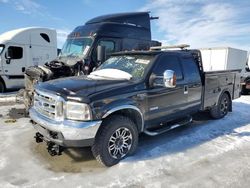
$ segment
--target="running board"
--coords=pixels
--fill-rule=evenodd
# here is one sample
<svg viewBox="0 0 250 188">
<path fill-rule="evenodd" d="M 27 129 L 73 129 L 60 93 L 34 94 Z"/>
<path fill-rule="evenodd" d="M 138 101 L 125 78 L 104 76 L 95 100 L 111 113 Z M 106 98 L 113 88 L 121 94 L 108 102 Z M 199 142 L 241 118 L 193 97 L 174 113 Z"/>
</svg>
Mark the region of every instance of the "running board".
<svg viewBox="0 0 250 188">
<path fill-rule="evenodd" d="M 182 126 L 186 125 L 192 122 L 192 117 L 188 117 L 188 118 L 181 121 L 177 124 L 175 124 L 168 126 L 164 128 L 161 128 L 157 130 L 152 131 L 146 130 L 145 129 L 144 133 L 150 136 L 155 136 L 166 132 L 176 128 Z"/>
</svg>

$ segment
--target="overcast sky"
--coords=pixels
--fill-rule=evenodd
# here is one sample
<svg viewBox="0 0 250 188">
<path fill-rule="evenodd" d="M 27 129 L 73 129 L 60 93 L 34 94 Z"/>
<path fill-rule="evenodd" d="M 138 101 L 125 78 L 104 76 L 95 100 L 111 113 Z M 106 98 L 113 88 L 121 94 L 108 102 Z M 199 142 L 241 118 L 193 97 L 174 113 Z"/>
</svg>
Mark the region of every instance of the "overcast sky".
<svg viewBox="0 0 250 188">
<path fill-rule="evenodd" d="M 153 38 L 161 41 L 165 44 L 173 44 L 188 43 L 194 48 L 204 47 L 227 46 L 235 47 L 248 50 L 250 49 L 250 0 L 235 0 L 230 1 L 220 0 L 133 0 L 71 0 L 17 0 L 0 0 L 0 10 L 1 14 L 0 19 L 1 24 L 0 33 L 13 29 L 22 27 L 37 26 L 47 27 L 57 29 L 58 35 L 58 46 L 61 47 L 68 33 L 78 25 L 82 25 L 90 18 L 104 14 L 121 12 L 144 11 L 151 11 L 151 16 L 159 16 L 161 19 L 152 21 Z"/>
</svg>

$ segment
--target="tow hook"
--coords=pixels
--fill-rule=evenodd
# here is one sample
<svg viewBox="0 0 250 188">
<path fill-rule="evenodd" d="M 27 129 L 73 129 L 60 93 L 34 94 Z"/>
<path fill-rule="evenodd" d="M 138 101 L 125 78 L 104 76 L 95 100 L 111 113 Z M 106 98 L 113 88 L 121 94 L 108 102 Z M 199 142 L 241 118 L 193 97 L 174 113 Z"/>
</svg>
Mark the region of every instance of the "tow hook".
<svg viewBox="0 0 250 188">
<path fill-rule="evenodd" d="M 56 144 L 52 142 L 47 142 L 47 148 L 48 152 L 51 156 L 60 155 L 61 155 L 63 151 L 63 147 Z"/>
<path fill-rule="evenodd" d="M 41 134 L 37 132 L 35 136 L 34 137 L 37 143 L 39 143 L 43 142 L 43 135 L 41 135 Z"/>
</svg>

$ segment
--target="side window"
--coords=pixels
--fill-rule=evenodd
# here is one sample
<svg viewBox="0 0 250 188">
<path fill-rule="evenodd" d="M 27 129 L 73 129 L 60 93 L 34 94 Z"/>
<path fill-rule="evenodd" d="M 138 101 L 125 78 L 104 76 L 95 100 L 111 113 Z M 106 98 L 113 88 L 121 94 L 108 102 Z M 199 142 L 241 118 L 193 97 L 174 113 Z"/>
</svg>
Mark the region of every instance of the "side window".
<svg viewBox="0 0 250 188">
<path fill-rule="evenodd" d="M 11 53 L 12 60 L 13 59 L 21 59 L 23 56 L 23 48 L 22 47 L 10 46 L 8 49 L 9 53 Z"/>
<path fill-rule="evenodd" d="M 106 53 L 109 54 L 115 51 L 115 43 L 112 41 L 106 40 L 102 40 L 98 42 L 100 43 L 97 45 L 105 46 L 106 48 Z"/>
<path fill-rule="evenodd" d="M 173 70 L 175 72 L 177 80 L 182 80 L 183 78 L 182 70 L 180 62 L 177 56 L 171 55 L 166 55 L 168 56 L 163 56 L 158 60 L 158 64 L 157 65 L 154 69 L 153 73 L 157 75 L 158 76 L 162 76 L 164 71 L 167 70 Z"/>
<path fill-rule="evenodd" d="M 105 46 L 107 58 L 108 58 L 111 53 L 115 52 L 115 42 L 110 40 L 101 40 L 99 41 L 97 46 L 101 45 L 101 46 Z M 95 62 L 97 62 L 97 47 L 96 47 L 94 51 L 92 56 L 92 60 Z"/>
<path fill-rule="evenodd" d="M 50 39 L 48 35 L 45 33 L 40 33 L 40 35 L 43 39 L 49 43 L 50 43 Z"/>
<path fill-rule="evenodd" d="M 183 63 L 183 67 L 185 75 L 188 75 L 184 78 L 186 79 L 190 82 L 200 82 L 200 78 L 198 66 L 197 65 L 192 58 L 186 58 L 182 61 Z"/>
</svg>

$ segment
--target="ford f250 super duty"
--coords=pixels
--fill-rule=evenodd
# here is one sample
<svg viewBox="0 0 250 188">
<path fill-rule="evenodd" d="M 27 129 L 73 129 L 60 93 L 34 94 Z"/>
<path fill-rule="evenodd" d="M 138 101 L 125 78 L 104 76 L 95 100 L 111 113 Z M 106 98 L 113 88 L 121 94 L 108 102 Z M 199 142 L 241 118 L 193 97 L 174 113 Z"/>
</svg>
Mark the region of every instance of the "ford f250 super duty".
<svg viewBox="0 0 250 188">
<path fill-rule="evenodd" d="M 153 136 L 192 122 L 191 115 L 199 111 L 209 110 L 212 117 L 217 119 L 225 116 L 232 108 L 232 100 L 240 96 L 240 70 L 231 70 L 211 72 L 203 72 L 201 54 L 199 50 L 167 50 L 163 51 L 154 49 L 150 51 L 136 51 L 115 53 L 96 70 L 87 76 L 83 76 L 63 78 L 37 84 L 35 88 L 34 104 L 30 110 L 30 117 L 37 132 L 35 137 L 37 142 L 47 141 L 48 150 L 51 155 L 61 154 L 63 148 L 91 146 L 93 154 L 98 161 L 107 166 L 112 166 L 127 156 L 135 152 L 137 146 L 139 133 L 143 133 Z"/>
</svg>

